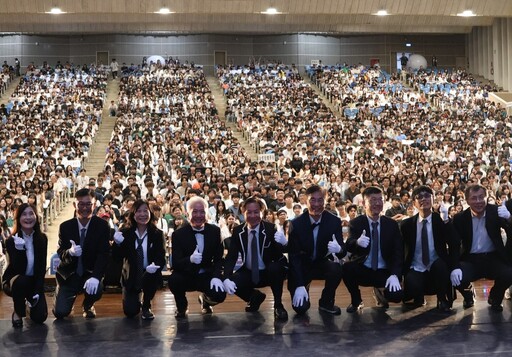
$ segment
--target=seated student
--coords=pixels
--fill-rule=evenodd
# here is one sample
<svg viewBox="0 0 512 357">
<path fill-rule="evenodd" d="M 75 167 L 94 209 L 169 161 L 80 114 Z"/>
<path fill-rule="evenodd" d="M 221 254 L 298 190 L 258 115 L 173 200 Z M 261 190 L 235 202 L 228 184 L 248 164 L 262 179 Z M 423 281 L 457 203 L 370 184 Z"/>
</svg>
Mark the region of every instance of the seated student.
<svg viewBox="0 0 512 357">
<path fill-rule="evenodd" d="M 165 258 L 165 240 L 163 232 L 156 227 L 154 214 L 152 213 L 146 200 L 138 199 L 132 206 L 126 223 L 121 230 L 114 234 L 115 244 L 111 247 L 114 258 L 123 260 L 123 266 L 121 283 L 123 291 L 123 311 L 127 317 L 135 317 L 142 309 L 141 318 L 145 320 L 152 320 L 155 316 L 151 309 L 151 302 L 162 281 L 161 272 L 166 263 Z"/>
<path fill-rule="evenodd" d="M 278 320 L 288 320 L 288 314 L 282 303 L 283 283 L 286 277 L 287 260 L 283 254 L 284 247 L 275 240 L 276 230 L 274 224 L 262 220 L 265 206 L 261 200 L 255 197 L 249 197 L 242 205 L 242 211 L 246 222 L 234 228 L 230 246 L 224 263 L 224 285 L 226 292 L 231 295 L 235 294 L 247 303 L 246 312 L 256 312 L 267 296 L 256 288 L 270 286 L 274 297 L 274 317 Z M 242 260 L 242 266 L 234 273 L 234 269 L 240 253 Z"/>
</svg>

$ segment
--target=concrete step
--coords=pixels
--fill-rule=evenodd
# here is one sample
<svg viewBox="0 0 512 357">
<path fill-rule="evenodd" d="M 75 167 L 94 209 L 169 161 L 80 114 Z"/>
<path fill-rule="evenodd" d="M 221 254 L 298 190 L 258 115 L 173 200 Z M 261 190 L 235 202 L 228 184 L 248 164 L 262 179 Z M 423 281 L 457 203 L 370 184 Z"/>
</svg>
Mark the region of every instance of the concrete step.
<svg viewBox="0 0 512 357">
<path fill-rule="evenodd" d="M 223 91 L 217 78 L 213 76 L 208 76 L 207 81 L 215 99 L 215 104 L 217 109 L 219 113 L 219 118 L 225 122 L 226 126 L 231 129 L 235 138 L 239 141 L 241 145 L 249 156 L 252 161 L 258 161 L 258 154 L 255 150 L 244 137 L 242 132 L 238 128 L 235 123 L 227 122 L 225 118 L 226 111 L 227 105 L 226 100 L 224 96 Z"/>
</svg>

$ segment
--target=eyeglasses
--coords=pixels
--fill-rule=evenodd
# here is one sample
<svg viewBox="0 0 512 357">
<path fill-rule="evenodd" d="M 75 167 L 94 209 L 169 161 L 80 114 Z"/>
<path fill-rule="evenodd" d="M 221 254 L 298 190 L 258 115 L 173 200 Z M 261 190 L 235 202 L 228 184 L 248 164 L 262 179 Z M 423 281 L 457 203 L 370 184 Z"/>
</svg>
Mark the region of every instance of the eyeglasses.
<svg viewBox="0 0 512 357">
<path fill-rule="evenodd" d="M 81 208 L 89 208 L 93 206 L 93 203 L 91 202 L 77 202 L 77 206 Z"/>
<path fill-rule="evenodd" d="M 415 199 L 419 201 L 425 199 L 429 199 L 433 196 L 429 193 L 422 193 L 417 195 L 416 194 Z"/>
</svg>

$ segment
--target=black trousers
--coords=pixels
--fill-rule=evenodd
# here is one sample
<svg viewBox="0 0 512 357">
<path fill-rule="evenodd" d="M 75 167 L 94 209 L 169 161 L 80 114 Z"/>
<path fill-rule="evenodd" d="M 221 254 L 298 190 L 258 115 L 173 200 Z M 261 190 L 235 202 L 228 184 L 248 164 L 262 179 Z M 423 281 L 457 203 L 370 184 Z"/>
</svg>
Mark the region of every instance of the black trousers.
<svg viewBox="0 0 512 357">
<path fill-rule="evenodd" d="M 150 274 L 146 272 L 142 275 L 142 280 L 139 285 L 142 287 L 138 288 L 132 288 L 123 286 L 122 292 L 123 294 L 123 310 L 125 315 L 130 318 L 136 316 L 140 312 L 142 299 L 142 308 L 151 308 L 151 302 L 161 284 L 162 278 L 161 274 L 157 273 Z"/>
<path fill-rule="evenodd" d="M 481 254 L 469 254 L 468 259 L 460 262 L 462 273 L 462 279 L 461 284 L 456 288 L 461 292 L 469 288 L 472 282 L 482 278 L 494 279 L 494 285 L 489 294 L 489 298 L 495 302 L 500 304 L 503 299 L 505 290 L 512 284 L 512 265 L 508 263 L 503 262 L 496 253 L 483 253 Z"/>
<path fill-rule="evenodd" d="M 173 293 L 177 310 L 183 312 L 187 310 L 188 306 L 188 301 L 186 297 L 186 292 L 197 291 L 204 293 L 205 301 L 211 306 L 217 305 L 225 300 L 226 296 L 226 292 L 218 292 L 210 288 L 210 282 L 213 277 L 212 274 L 207 272 L 193 275 L 181 272 L 173 271 L 168 280 L 168 285 L 171 292 Z"/>
<path fill-rule="evenodd" d="M 332 261 L 326 259 L 319 262 L 303 262 L 302 267 L 302 275 L 303 273 L 305 287 L 309 295 L 309 289 L 311 281 L 315 279 L 325 280 L 325 284 L 321 294 L 319 304 L 327 306 L 334 306 L 336 290 L 342 280 L 343 272 L 343 268 L 340 263 Z M 288 282 L 288 288 L 293 301 L 293 296 L 298 285 L 293 275 L 290 274 Z M 292 305 L 293 309 L 299 314 L 304 314 L 310 307 L 310 302 L 308 301 L 298 307 Z"/>
<path fill-rule="evenodd" d="M 35 286 L 35 280 L 33 276 L 17 275 L 3 285 L 4 291 L 7 295 L 12 297 L 15 313 L 20 317 L 26 317 L 26 300 L 32 301 L 32 297 L 36 294 L 39 294 L 39 301 L 34 307 L 30 308 L 29 315 L 31 320 L 37 323 L 43 323 L 47 318 L 48 313 L 46 300 L 44 292 L 36 292 L 34 288 Z"/>
<path fill-rule="evenodd" d="M 384 288 L 386 281 L 392 273 L 388 269 L 383 269 L 373 270 L 358 262 L 348 262 L 344 264 L 344 273 L 343 280 L 351 296 L 351 303 L 357 307 L 362 300 L 359 286 L 372 286 L 376 288 Z M 388 301 L 397 303 L 402 301 L 403 295 L 403 290 L 392 292 L 386 288 L 384 291 L 384 295 Z"/>
<path fill-rule="evenodd" d="M 55 295 L 54 311 L 53 311 L 56 318 L 62 318 L 68 316 L 71 312 L 78 293 L 84 292 L 83 309 L 87 309 L 93 306 L 95 302 L 101 298 L 103 291 L 103 285 L 102 280 L 100 280 L 96 294 L 89 295 L 83 288 L 85 281 L 91 276 L 83 276 L 81 277 L 76 274 L 71 275 L 68 279 L 64 280 L 57 273 L 57 285 Z"/>
<path fill-rule="evenodd" d="M 419 272 L 411 269 L 405 274 L 404 281 L 404 296 L 403 300 L 406 301 L 413 299 L 423 300 L 424 295 L 436 295 L 439 301 L 451 302 L 453 301 L 453 297 L 450 278 L 450 273 L 447 263 L 441 259 L 437 259 L 431 266 L 429 271 Z"/>
<path fill-rule="evenodd" d="M 286 278 L 287 270 L 286 260 L 284 258 L 283 260 L 272 262 L 266 265 L 266 269 L 258 271 L 260 279 L 257 285 L 252 282 L 252 271 L 245 266 L 240 267 L 230 278 L 237 286 L 236 295 L 246 302 L 249 302 L 252 296 L 255 292 L 255 288 L 270 286 L 273 294 L 275 306 L 282 304 L 283 283 Z"/>
</svg>

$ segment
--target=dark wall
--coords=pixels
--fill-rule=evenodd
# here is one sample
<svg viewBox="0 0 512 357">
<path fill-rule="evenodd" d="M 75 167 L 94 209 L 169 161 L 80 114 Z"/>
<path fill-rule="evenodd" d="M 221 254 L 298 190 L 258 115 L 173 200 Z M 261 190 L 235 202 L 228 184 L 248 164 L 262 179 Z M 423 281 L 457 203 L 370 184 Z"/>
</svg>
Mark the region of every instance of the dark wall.
<svg viewBox="0 0 512 357">
<path fill-rule="evenodd" d="M 96 51 L 108 51 L 110 59 L 115 57 L 119 63 L 125 62 L 139 64 L 144 56 L 159 55 L 165 57 L 170 56 L 204 65 L 208 73 L 212 71 L 215 51 L 227 51 L 227 63 L 246 64 L 253 60 L 260 61 L 279 60 L 287 64 L 295 63 L 299 66 L 310 65 L 312 60 L 320 60 L 325 64 L 347 63 L 352 64 L 360 63 L 369 64 L 371 59 L 378 58 L 383 68 L 389 70 L 393 68 L 394 52 L 412 52 L 422 54 L 428 59 L 434 54 L 438 57 L 440 67 L 455 67 L 457 57 L 465 57 L 465 35 L 369 35 L 337 36 L 301 34 L 269 35 L 265 36 L 201 34 L 197 35 L 178 35 L 158 36 L 105 34 L 105 35 L 59 36 L 14 35 L 0 36 L 0 60 L 13 64 L 15 57 L 19 58 L 23 67 L 32 62 L 39 66 L 45 59 L 53 66 L 58 60 L 62 62 L 69 61 L 75 64 L 87 64 L 96 62 Z M 406 40 L 414 45 L 409 48 L 404 47 Z"/>
</svg>

